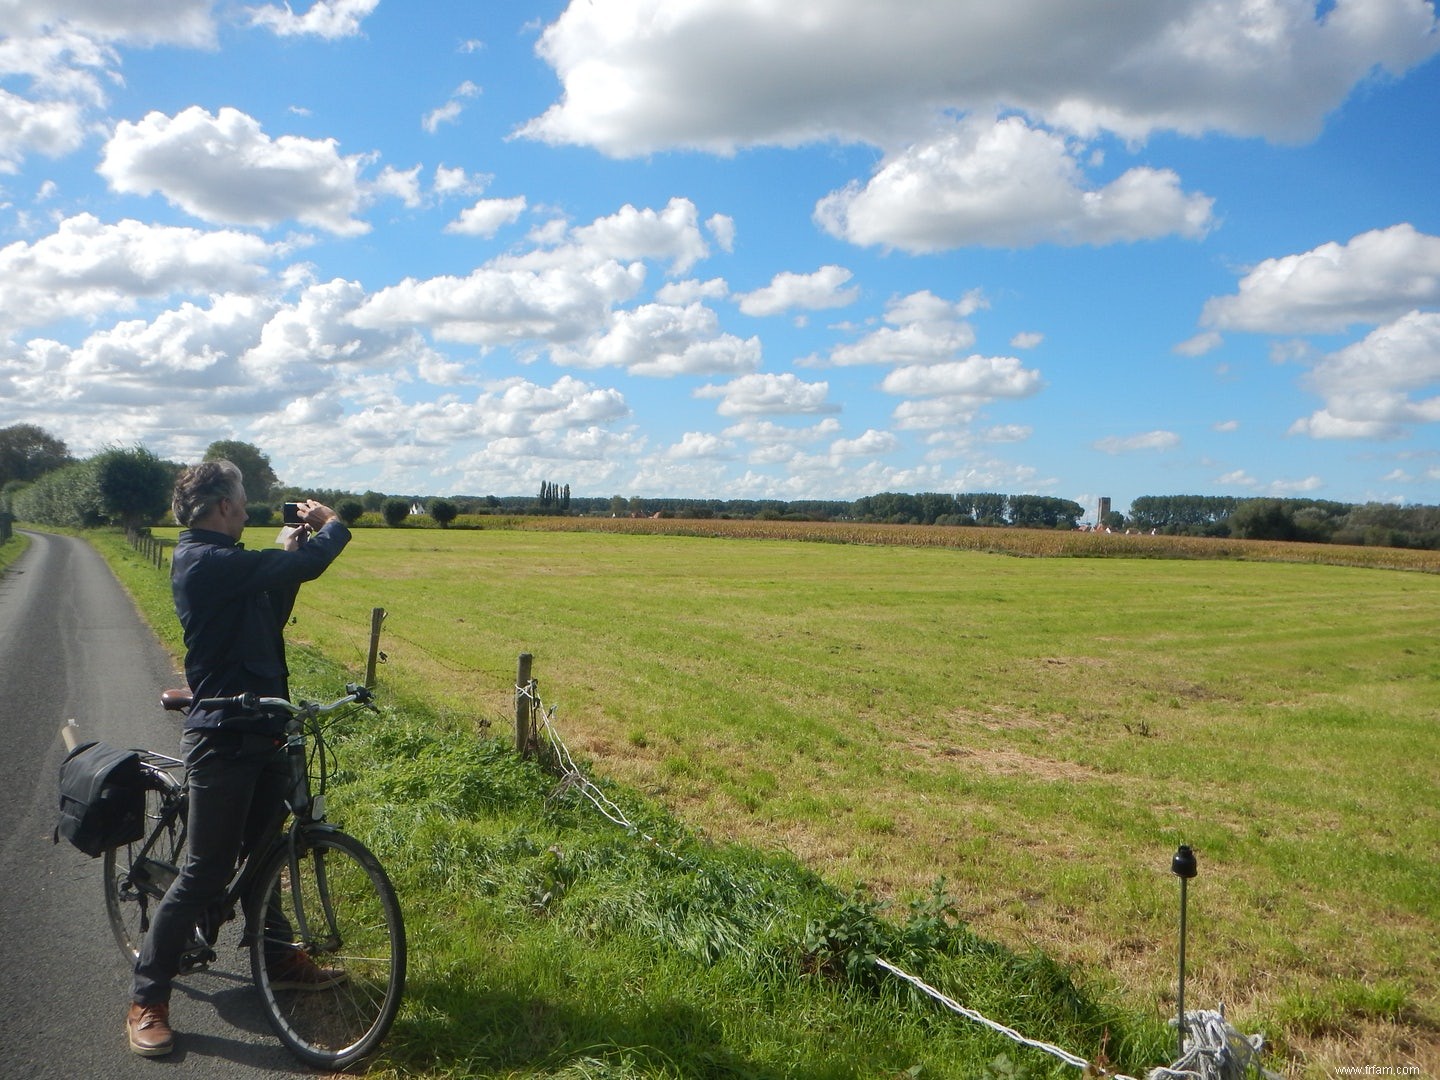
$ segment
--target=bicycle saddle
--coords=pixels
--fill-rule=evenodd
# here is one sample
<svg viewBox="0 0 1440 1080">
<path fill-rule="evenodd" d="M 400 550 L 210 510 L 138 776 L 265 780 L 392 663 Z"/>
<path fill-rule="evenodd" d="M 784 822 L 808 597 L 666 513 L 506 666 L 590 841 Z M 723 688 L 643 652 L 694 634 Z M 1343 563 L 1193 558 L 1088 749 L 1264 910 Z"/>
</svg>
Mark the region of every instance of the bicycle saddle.
<svg viewBox="0 0 1440 1080">
<path fill-rule="evenodd" d="M 187 688 L 165 689 L 161 695 L 161 703 L 164 710 L 182 712 L 188 711 L 193 701 L 193 693 Z"/>
</svg>

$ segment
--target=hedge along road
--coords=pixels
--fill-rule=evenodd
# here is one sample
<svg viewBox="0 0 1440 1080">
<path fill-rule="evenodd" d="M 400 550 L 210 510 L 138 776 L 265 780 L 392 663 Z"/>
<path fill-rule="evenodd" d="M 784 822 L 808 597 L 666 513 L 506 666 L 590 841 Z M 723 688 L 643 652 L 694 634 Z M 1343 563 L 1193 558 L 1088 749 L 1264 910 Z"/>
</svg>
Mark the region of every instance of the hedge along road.
<svg viewBox="0 0 1440 1080">
<path fill-rule="evenodd" d="M 57 814 L 58 769 L 64 753 L 58 727 L 75 717 L 85 738 L 176 753 L 181 725 L 158 707 L 160 691 L 184 681 L 100 556 L 83 539 L 29 532 L 30 547 L 0 578 L 0 814 L 7 824 L 0 838 L 0 1075 L 31 1078 L 156 1077 L 167 1062 L 182 1065 L 187 1076 L 245 1078 L 314 1075 L 279 1046 L 258 1006 L 247 957 L 232 926 L 221 933 L 218 962 L 207 971 L 181 977 L 172 998 L 172 1021 L 179 1034 L 176 1052 L 164 1059 L 142 1059 L 129 1051 L 122 1028 L 131 974 L 110 934 L 102 897 L 100 863 L 51 838 Z"/>
</svg>

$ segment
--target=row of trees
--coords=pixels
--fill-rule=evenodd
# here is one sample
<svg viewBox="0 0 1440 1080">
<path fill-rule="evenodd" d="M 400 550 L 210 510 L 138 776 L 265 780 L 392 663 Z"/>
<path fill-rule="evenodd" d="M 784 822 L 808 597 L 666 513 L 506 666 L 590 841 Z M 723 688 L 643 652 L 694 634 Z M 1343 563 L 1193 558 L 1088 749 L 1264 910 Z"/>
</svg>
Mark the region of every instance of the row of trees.
<svg viewBox="0 0 1440 1080">
<path fill-rule="evenodd" d="M 1351 504 L 1326 500 L 1216 497 L 1212 496 L 1144 496 L 1132 502 L 1130 522 L 1139 529 L 1175 535 L 1189 535 L 1431 549 L 1440 548 L 1440 506 L 1415 505 L 1401 506 L 1385 503 Z"/>
<path fill-rule="evenodd" d="M 540 501 L 519 497 L 455 498 L 460 514 L 512 514 L 568 512 L 583 516 L 709 518 L 828 521 L 833 520 L 912 524 L 1013 526 L 1038 528 L 1075 529 L 1085 510 L 1075 501 L 1045 496 L 992 494 L 885 493 L 854 500 L 732 500 L 626 497 L 568 497 L 568 489 L 545 485 Z"/>
<path fill-rule="evenodd" d="M 29 484 L 14 482 L 6 486 L 6 500 L 12 514 L 20 520 L 66 527 L 88 528 L 112 523 L 128 528 L 147 527 L 163 515 L 169 506 L 176 468 L 142 447 L 108 449 L 84 461 L 73 461 L 47 473 Z"/>
<path fill-rule="evenodd" d="M 269 524 L 281 502 L 313 497 L 333 507 L 351 524 L 367 513 L 377 513 L 391 526 L 401 525 L 417 507 L 445 528 L 462 515 L 539 513 L 618 516 L 835 520 L 951 526 L 1000 526 L 1074 530 L 1085 513 L 1075 501 L 1046 496 L 990 493 L 884 493 L 853 500 L 728 500 L 571 497 L 569 484 L 541 483 L 539 498 L 483 496 L 443 499 L 387 494 L 378 491 L 308 490 L 281 485 L 266 454 L 251 444 L 224 439 L 208 446 L 204 459 L 229 458 L 243 471 L 252 524 Z M 141 528 L 166 518 L 178 464 L 162 460 L 142 446 L 108 448 L 82 462 L 74 459 L 63 442 L 35 425 L 17 424 L 0 430 L 0 513 L 37 523 L 76 527 L 110 524 Z M 1169 534 L 1440 549 L 1440 507 L 1342 503 L 1324 500 L 1181 496 L 1143 496 L 1132 501 L 1129 516 L 1113 511 L 1103 526 Z"/>
<path fill-rule="evenodd" d="M 1284 540 L 1440 550 L 1440 506 L 1338 503 L 1318 500 L 1191 496 L 1146 496 L 1134 500 L 1129 516 L 1114 510 L 1099 524 L 1113 530 L 1223 538 Z M 574 497 L 569 503 L 569 513 L 588 516 L 769 519 L 804 521 L 856 521 L 897 524 L 1075 529 L 1084 516 L 1084 508 L 1074 501 L 1047 496 L 998 494 L 884 493 L 850 501 L 712 500 L 613 496 L 609 498 Z M 423 504 L 433 517 L 442 506 L 447 526 L 457 515 L 564 513 L 531 497 L 459 497 Z M 383 497 L 366 509 L 383 511 L 390 521 L 387 501 Z M 406 508 L 415 500 L 398 501 Z"/>
<path fill-rule="evenodd" d="M 147 527 L 167 518 L 175 480 L 184 465 L 162 460 L 143 446 L 108 448 L 83 461 L 70 455 L 64 443 L 33 425 L 17 425 L 0 430 L 0 516 L 56 526 L 80 528 L 117 525 L 130 529 Z M 280 484 L 267 455 L 251 444 L 225 439 L 210 444 L 201 460 L 228 459 L 241 468 L 252 525 L 270 524 L 282 502 L 316 498 L 334 508 L 351 525 L 368 512 L 379 512 L 392 527 L 409 518 L 418 500 L 369 491 L 358 497 L 342 490 L 308 491 Z M 430 502 L 427 513 L 444 528 L 461 512 L 456 503 L 437 499 Z M 545 491 L 568 503 L 568 487 Z M 485 509 L 499 505 L 499 500 L 490 498 Z"/>
<path fill-rule="evenodd" d="M 549 481 L 544 481 L 541 486 L 540 495 L 540 506 L 549 511 L 568 512 L 571 501 L 570 488 L 568 484 L 561 486 Z"/>
<path fill-rule="evenodd" d="M 145 527 L 166 516 L 175 479 L 183 465 L 161 459 L 143 446 L 109 447 L 87 459 L 77 461 L 63 441 L 33 424 L 17 424 L 0 430 L 0 512 L 38 523 L 81 528 L 113 523 L 128 528 Z M 266 455 L 250 444 L 234 441 L 217 441 L 207 448 L 205 460 L 227 458 L 235 462 L 244 475 L 247 498 L 265 521 L 272 515 L 269 503 L 278 481 Z"/>
<path fill-rule="evenodd" d="M 853 505 L 852 517 L 856 520 L 871 522 L 952 525 L 1008 526 L 1053 529 L 1076 529 L 1085 509 L 1074 501 L 1048 496 L 989 493 L 950 494 L 924 493 L 916 495 L 887 493 L 858 499 Z"/>
<path fill-rule="evenodd" d="M 0 491 L 12 485 L 32 482 L 45 474 L 74 461 L 65 443 L 36 425 L 28 424 L 17 424 L 0 430 Z"/>
</svg>

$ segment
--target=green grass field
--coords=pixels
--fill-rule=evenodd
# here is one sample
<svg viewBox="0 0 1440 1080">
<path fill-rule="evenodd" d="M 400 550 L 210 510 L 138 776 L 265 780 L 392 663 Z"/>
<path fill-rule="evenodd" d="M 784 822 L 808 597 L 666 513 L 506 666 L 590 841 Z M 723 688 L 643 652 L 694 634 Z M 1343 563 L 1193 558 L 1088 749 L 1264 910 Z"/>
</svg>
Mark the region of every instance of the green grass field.
<svg viewBox="0 0 1440 1080">
<path fill-rule="evenodd" d="M 1437 743 L 1434 704 L 1440 685 L 1440 575 L 1328 566 L 1210 560 L 1029 558 L 942 549 L 656 535 L 365 529 L 322 582 L 305 590 L 291 633 L 356 671 L 363 668 L 372 606 L 384 607 L 382 689 L 431 702 L 454 725 L 509 725 L 516 654 L 527 651 L 566 741 L 602 775 L 669 809 L 712 840 L 797 859 L 843 891 L 862 881 L 882 897 L 920 898 L 940 876 L 968 927 L 1023 957 L 1037 951 L 1060 962 L 1085 992 L 1154 1026 L 1173 1009 L 1178 886 L 1168 867 L 1177 843 L 1192 845 L 1201 869 L 1190 890 L 1189 1005 L 1208 1008 L 1223 1000 L 1238 1027 L 1277 1039 L 1296 1073 L 1326 1077 L 1340 1064 L 1440 1067 Z"/>
</svg>

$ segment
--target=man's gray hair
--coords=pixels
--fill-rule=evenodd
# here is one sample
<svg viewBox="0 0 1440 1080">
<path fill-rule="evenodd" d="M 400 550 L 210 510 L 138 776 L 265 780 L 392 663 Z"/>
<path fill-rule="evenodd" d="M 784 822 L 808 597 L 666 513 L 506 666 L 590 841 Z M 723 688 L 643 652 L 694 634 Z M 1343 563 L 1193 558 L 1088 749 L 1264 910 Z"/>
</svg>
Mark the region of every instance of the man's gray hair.
<svg viewBox="0 0 1440 1080">
<path fill-rule="evenodd" d="M 243 477 L 238 467 L 228 460 L 219 459 L 204 462 L 186 469 L 176 481 L 172 501 L 172 510 L 177 524 L 186 528 L 192 527 L 196 521 L 204 519 L 217 507 L 221 499 L 238 499 L 243 492 Z"/>
</svg>

